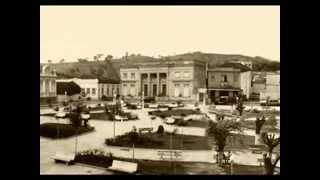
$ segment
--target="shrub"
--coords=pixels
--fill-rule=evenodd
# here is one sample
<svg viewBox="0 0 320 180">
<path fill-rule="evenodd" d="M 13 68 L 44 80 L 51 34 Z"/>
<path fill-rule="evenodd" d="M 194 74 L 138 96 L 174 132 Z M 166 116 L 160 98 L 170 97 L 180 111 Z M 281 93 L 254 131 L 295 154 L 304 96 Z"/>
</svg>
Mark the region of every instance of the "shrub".
<svg viewBox="0 0 320 180">
<path fill-rule="evenodd" d="M 59 111 L 59 107 L 58 106 L 54 108 L 55 111 Z"/>
<path fill-rule="evenodd" d="M 75 102 L 71 99 L 70 98 L 69 103 Z"/>
<path fill-rule="evenodd" d="M 164 131 L 164 127 L 161 125 L 159 125 L 158 128 L 157 133 L 163 135 L 165 130 Z"/>
<path fill-rule="evenodd" d="M 168 107 L 168 111 L 171 111 L 172 109 L 172 107 Z"/>
<path fill-rule="evenodd" d="M 67 106 L 69 104 L 65 101 L 63 101 L 62 104 L 63 106 Z"/>
<path fill-rule="evenodd" d="M 104 94 L 101 98 L 101 100 L 106 101 L 112 101 L 114 99 L 112 97 L 108 97 L 105 95 Z"/>
<path fill-rule="evenodd" d="M 91 97 L 87 97 L 86 100 L 89 101 L 91 100 Z"/>
</svg>

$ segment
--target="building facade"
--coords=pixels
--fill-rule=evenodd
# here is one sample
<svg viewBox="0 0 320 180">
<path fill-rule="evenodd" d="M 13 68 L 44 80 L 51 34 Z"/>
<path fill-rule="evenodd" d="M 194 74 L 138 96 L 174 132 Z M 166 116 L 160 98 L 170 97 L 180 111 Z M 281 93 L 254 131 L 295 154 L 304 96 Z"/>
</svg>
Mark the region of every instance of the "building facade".
<svg viewBox="0 0 320 180">
<path fill-rule="evenodd" d="M 84 97 L 88 98 L 89 97 L 92 99 L 97 100 L 98 98 L 98 91 L 99 87 L 98 83 L 98 79 L 85 79 L 74 78 L 70 79 L 60 79 L 56 81 L 59 82 L 72 82 L 72 81 L 79 85 L 81 89 L 81 93 Z"/>
<path fill-rule="evenodd" d="M 266 86 L 265 91 L 261 93 L 261 95 L 260 99 L 265 99 L 270 98 L 272 100 L 276 100 L 280 99 L 280 72 L 268 72 L 266 75 Z"/>
<path fill-rule="evenodd" d="M 211 68 L 207 70 L 208 76 L 208 95 L 212 103 L 213 102 L 217 102 L 223 99 L 227 101 L 228 101 L 233 98 L 233 100 L 236 96 L 240 95 L 240 93 L 248 98 L 250 94 L 251 86 L 251 71 L 242 72 L 241 69 L 239 69 L 231 67 L 218 67 L 214 68 Z"/>
<path fill-rule="evenodd" d="M 48 104 L 56 102 L 56 78 L 57 78 L 55 69 L 53 68 L 48 64 L 40 64 L 40 104 Z"/>
<path fill-rule="evenodd" d="M 110 80 L 103 80 L 99 79 L 99 81 L 98 88 L 99 86 L 98 94 L 98 98 L 101 99 L 102 99 L 103 96 L 108 97 L 114 97 L 115 93 L 116 95 L 120 95 L 121 89 L 120 81 Z"/>
<path fill-rule="evenodd" d="M 179 60 L 172 60 L 168 61 L 161 60 L 151 63 L 135 65 L 124 65 L 120 67 L 121 85 L 121 95 L 126 96 L 132 96 L 137 97 L 144 93 L 144 96 L 151 97 L 166 97 L 169 99 L 196 100 L 198 91 L 198 88 L 204 88 L 206 80 L 205 68 L 205 64 L 202 62 L 194 60 L 187 61 Z"/>
</svg>

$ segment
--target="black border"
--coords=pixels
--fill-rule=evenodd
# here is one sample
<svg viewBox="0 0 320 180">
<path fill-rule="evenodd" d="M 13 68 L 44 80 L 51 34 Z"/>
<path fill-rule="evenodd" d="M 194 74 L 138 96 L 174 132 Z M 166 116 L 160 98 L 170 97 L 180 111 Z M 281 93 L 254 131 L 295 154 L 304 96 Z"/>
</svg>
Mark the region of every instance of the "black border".
<svg viewBox="0 0 320 180">
<path fill-rule="evenodd" d="M 25 99 L 23 102 L 17 100 L 18 104 L 22 103 L 24 109 L 19 112 L 13 111 L 11 113 L 19 116 L 19 121 L 23 121 L 19 128 L 20 128 L 16 138 L 23 142 L 16 147 L 16 151 L 10 150 L 11 153 L 22 154 L 27 157 L 22 166 L 12 165 L 13 169 L 11 174 L 18 175 L 34 175 L 38 176 L 40 167 L 39 162 L 39 154 L 38 127 L 39 98 L 38 93 L 38 69 L 40 56 L 40 26 L 39 22 L 40 16 L 40 10 L 39 5 L 134 5 L 221 5 L 281 5 L 281 77 L 282 85 L 281 89 L 282 103 L 281 107 L 282 125 L 281 133 L 282 137 L 281 153 L 283 161 L 280 176 L 288 174 L 294 170 L 298 170 L 297 167 L 289 168 L 294 163 L 289 163 L 289 150 L 288 145 L 292 139 L 287 133 L 294 130 L 288 127 L 292 126 L 290 119 L 294 118 L 289 113 L 290 98 L 288 85 L 294 81 L 290 80 L 288 67 L 292 67 L 288 62 L 288 40 L 289 42 L 288 25 L 289 21 L 288 16 L 288 7 L 284 1 L 276 0 L 252 1 L 239 1 L 231 0 L 221 1 L 223 0 L 209 2 L 204 0 L 196 1 L 187 1 L 183 3 L 175 1 L 160 2 L 159 0 L 150 2 L 121 0 L 119 1 L 109 1 L 95 0 L 91 1 L 81 0 L 75 1 L 65 0 L 61 1 L 53 0 L 43 0 L 38 3 L 37 1 L 22 7 L 22 12 L 26 11 L 28 12 L 19 14 L 23 16 L 30 15 L 30 19 L 26 21 L 19 21 L 17 32 L 18 34 L 22 29 L 25 36 L 18 41 L 24 44 L 19 46 L 24 48 L 24 52 L 16 53 L 20 58 L 18 67 L 19 75 L 15 74 L 16 78 L 23 79 L 16 89 L 15 94 L 23 94 Z M 204 178 L 216 178 L 211 176 L 198 176 Z M 96 176 L 88 176 L 93 179 Z M 10 66 L 17 66 L 16 63 Z M 33 102 L 33 105 L 26 103 Z M 24 28 L 32 26 L 30 29 Z M 27 131 L 24 127 L 28 127 Z M 260 176 L 257 178 L 264 178 Z M 13 142 L 11 143 L 17 145 Z"/>
</svg>

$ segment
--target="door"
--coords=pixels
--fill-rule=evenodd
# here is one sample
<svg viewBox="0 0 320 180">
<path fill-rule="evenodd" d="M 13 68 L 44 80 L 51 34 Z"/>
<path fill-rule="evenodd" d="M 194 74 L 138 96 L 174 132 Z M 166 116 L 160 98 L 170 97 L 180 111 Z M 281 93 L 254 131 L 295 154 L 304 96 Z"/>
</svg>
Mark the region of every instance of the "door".
<svg viewBox="0 0 320 180">
<path fill-rule="evenodd" d="M 157 85 L 155 84 L 153 84 L 153 96 L 157 96 Z"/>
<path fill-rule="evenodd" d="M 163 84 L 162 87 L 162 95 L 165 96 L 166 96 L 167 93 L 166 92 L 167 89 L 166 84 Z"/>
<path fill-rule="evenodd" d="M 174 95 L 175 93 L 175 97 L 179 97 L 180 93 L 180 88 L 179 84 L 175 84 L 174 93 L 175 91 Z"/>
<path fill-rule="evenodd" d="M 148 96 L 148 85 L 146 83 L 144 86 L 144 96 Z"/>
</svg>

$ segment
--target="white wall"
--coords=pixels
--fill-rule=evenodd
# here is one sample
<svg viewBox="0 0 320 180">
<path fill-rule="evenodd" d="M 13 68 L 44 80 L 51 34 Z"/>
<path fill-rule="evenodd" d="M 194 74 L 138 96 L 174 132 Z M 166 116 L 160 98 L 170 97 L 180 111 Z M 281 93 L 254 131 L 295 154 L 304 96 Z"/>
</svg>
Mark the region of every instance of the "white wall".
<svg viewBox="0 0 320 180">
<path fill-rule="evenodd" d="M 247 98 L 249 98 L 251 93 L 251 80 L 252 72 L 250 71 L 246 71 L 248 72 L 244 72 L 240 73 L 240 87 L 243 91 L 243 94 L 247 96 Z"/>
<path fill-rule="evenodd" d="M 261 93 L 261 99 L 267 99 L 268 96 L 269 98 L 273 100 L 280 99 L 280 74 L 275 73 L 271 73 L 266 75 L 266 89 L 264 93 Z"/>
</svg>

